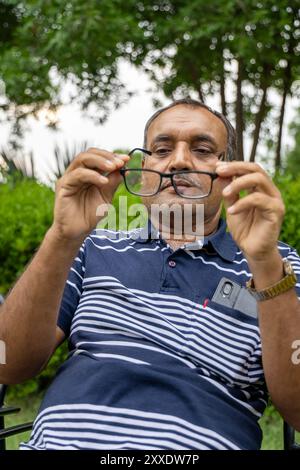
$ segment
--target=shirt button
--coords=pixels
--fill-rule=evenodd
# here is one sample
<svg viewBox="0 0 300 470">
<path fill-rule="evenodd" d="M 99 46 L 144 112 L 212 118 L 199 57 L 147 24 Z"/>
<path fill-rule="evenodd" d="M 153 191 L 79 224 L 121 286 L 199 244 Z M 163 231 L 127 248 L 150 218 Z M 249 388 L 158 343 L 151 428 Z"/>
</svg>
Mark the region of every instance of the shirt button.
<svg viewBox="0 0 300 470">
<path fill-rule="evenodd" d="M 169 266 L 171 267 L 175 267 L 176 266 L 176 262 L 174 260 L 170 260 L 169 262 Z"/>
</svg>

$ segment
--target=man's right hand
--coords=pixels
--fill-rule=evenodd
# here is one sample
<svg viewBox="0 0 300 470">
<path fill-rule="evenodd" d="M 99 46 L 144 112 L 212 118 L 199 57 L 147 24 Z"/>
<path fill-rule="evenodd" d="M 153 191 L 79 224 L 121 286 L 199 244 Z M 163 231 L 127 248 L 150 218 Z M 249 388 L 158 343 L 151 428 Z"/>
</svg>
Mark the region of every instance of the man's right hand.
<svg viewBox="0 0 300 470">
<path fill-rule="evenodd" d="M 90 148 L 85 152 L 80 153 L 72 162 L 67 169 L 65 173 L 56 183 L 56 192 L 54 212 L 54 220 L 50 230 L 58 239 L 66 241 L 72 241 L 81 243 L 84 239 L 96 226 L 103 216 L 97 214 L 97 208 L 102 204 L 111 204 L 114 193 L 123 179 L 118 170 L 127 163 L 130 158 L 128 155 L 115 154 L 107 151 L 94 148 Z M 102 175 L 109 172 L 107 176 Z"/>
<path fill-rule="evenodd" d="M 7 365 L 0 364 L 0 383 L 10 384 L 19 383 L 35 376 L 44 368 L 55 349 L 64 340 L 65 334 L 57 325 L 57 317 L 62 300 L 63 292 L 71 265 L 81 244 L 89 233 L 95 228 L 101 216 L 97 216 L 97 207 L 102 204 L 110 204 L 117 187 L 122 180 L 119 170 L 131 157 L 123 155 L 117 156 L 110 152 L 92 148 L 77 156 L 70 165 L 63 176 L 57 182 L 53 224 L 48 231 L 39 249 L 26 269 L 6 298 L 0 312 L 0 339 L 6 343 Z M 106 178 L 100 173 L 109 173 Z"/>
</svg>

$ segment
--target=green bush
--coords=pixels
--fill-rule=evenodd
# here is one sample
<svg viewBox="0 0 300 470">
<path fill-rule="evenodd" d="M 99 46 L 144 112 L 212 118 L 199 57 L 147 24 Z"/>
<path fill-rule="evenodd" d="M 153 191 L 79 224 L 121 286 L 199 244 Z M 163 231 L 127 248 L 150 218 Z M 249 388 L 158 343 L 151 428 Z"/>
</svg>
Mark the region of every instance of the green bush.
<svg viewBox="0 0 300 470">
<path fill-rule="evenodd" d="M 274 179 L 274 181 L 281 193 L 286 207 L 286 212 L 282 226 L 280 237 L 280 240 L 294 247 L 300 255 L 300 181 L 300 175 L 296 178 L 287 172 L 285 175 L 277 175 Z"/>
<path fill-rule="evenodd" d="M 11 179 L 5 184 L 0 184 L 0 293 L 6 294 L 19 275 L 23 272 L 24 268 L 31 258 L 39 246 L 47 230 L 51 224 L 52 220 L 54 197 L 53 191 L 48 187 L 30 179 L 21 179 L 16 181 Z"/>
<path fill-rule="evenodd" d="M 31 179 L 14 177 L 8 179 L 7 183 L 0 184 L 0 293 L 6 294 L 20 276 L 38 248 L 47 230 L 51 226 L 53 215 L 54 193 L 50 188 Z M 37 378 L 10 388 L 8 393 L 18 397 L 26 396 L 44 389 L 52 378 L 60 363 L 65 359 L 67 346 L 63 345 L 54 355 L 46 368 Z"/>
</svg>

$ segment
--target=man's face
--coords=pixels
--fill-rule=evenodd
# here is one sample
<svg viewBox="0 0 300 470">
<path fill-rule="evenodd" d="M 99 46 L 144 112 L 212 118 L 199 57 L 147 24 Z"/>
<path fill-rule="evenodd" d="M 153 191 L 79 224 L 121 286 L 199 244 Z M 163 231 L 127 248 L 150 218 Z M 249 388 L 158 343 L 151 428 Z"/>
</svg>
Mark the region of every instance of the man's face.
<svg viewBox="0 0 300 470">
<path fill-rule="evenodd" d="M 215 154 L 219 154 L 226 151 L 227 143 L 227 131 L 225 126 L 219 118 L 204 108 L 195 108 L 185 105 L 178 105 L 165 111 L 157 117 L 149 127 L 147 139 L 147 149 L 153 152 L 166 152 L 167 157 L 159 158 L 154 155 L 146 156 L 142 167 L 163 172 L 172 172 L 182 170 L 198 170 L 214 172 L 218 158 Z M 220 210 L 223 189 L 229 181 L 218 178 L 213 182 L 211 194 L 205 198 L 192 200 L 178 196 L 172 186 L 163 187 L 170 184 L 170 180 L 164 178 L 162 185 L 162 190 L 153 197 L 143 197 L 144 204 L 149 208 L 151 204 L 181 204 L 194 204 L 204 204 L 204 215 L 206 220 L 216 215 Z M 142 184 L 150 188 L 156 184 L 151 179 L 151 173 L 146 173 Z M 209 150 L 213 156 L 207 159 L 202 155 Z"/>
</svg>

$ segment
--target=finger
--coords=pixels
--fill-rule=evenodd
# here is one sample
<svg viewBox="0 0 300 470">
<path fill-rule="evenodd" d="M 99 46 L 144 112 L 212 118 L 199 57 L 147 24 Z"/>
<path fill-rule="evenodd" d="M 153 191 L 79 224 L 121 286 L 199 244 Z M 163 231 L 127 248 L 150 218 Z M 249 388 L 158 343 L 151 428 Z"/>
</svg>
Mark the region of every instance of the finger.
<svg viewBox="0 0 300 470">
<path fill-rule="evenodd" d="M 224 205 L 226 209 L 231 206 L 235 204 L 239 199 L 240 198 L 239 193 L 235 193 L 233 192 L 228 195 L 224 195 L 223 193 L 223 199 Z M 223 192 L 224 194 L 226 187 Z"/>
<path fill-rule="evenodd" d="M 119 157 L 127 157 L 128 159 L 130 158 L 128 155 L 114 152 L 110 152 L 106 150 L 97 148 L 95 147 L 90 147 L 86 152 L 86 153 L 90 153 L 107 158 L 109 160 L 114 160 L 114 158 Z"/>
<path fill-rule="evenodd" d="M 241 176 L 245 174 L 252 173 L 260 173 L 264 174 L 269 178 L 269 176 L 262 167 L 262 166 L 256 163 L 250 162 L 242 162 L 238 161 L 226 162 L 218 161 L 216 164 L 216 172 L 221 176 L 226 175 L 232 175 Z"/>
<path fill-rule="evenodd" d="M 228 208 L 228 214 L 237 214 L 255 208 L 260 210 L 263 212 L 275 213 L 282 218 L 284 214 L 284 206 L 282 201 L 271 197 L 262 193 L 256 192 L 251 194 L 240 199 L 235 203 Z"/>
<path fill-rule="evenodd" d="M 127 154 L 123 154 L 114 152 L 110 152 L 106 150 L 102 149 L 98 149 L 93 147 L 87 150 L 87 153 L 89 153 L 103 157 L 113 162 L 117 159 L 121 160 L 126 162 L 130 160 L 130 156 Z"/>
<path fill-rule="evenodd" d="M 93 154 L 86 154 L 82 159 L 81 161 L 81 165 L 87 168 L 94 169 L 99 171 L 104 174 L 112 172 L 122 167 L 125 163 L 124 161 L 116 157 L 114 160 L 107 160 L 102 157 L 97 156 Z"/>
<path fill-rule="evenodd" d="M 70 172 L 77 168 L 82 167 L 97 170 L 101 172 L 109 172 L 113 171 L 118 168 L 120 168 L 124 165 L 125 161 L 117 157 L 112 160 L 107 160 L 105 157 L 90 153 L 85 152 L 79 155 L 71 164 L 68 168 L 66 172 Z"/>
<path fill-rule="evenodd" d="M 109 187 L 110 190 L 114 193 L 117 188 L 119 185 L 123 180 L 123 178 L 119 171 L 120 170 L 117 170 L 107 175 L 108 183 L 107 188 Z"/>
<path fill-rule="evenodd" d="M 237 194 L 243 190 L 248 190 L 252 192 L 255 191 L 263 192 L 273 197 L 277 197 L 279 192 L 275 186 L 270 180 L 266 178 L 264 174 L 260 173 L 251 173 L 239 177 L 233 180 L 230 185 L 229 185 L 223 190 L 223 194 L 225 197 L 231 195 L 235 193 Z"/>
<path fill-rule="evenodd" d="M 95 162 L 103 161 L 108 165 L 107 171 L 115 169 L 116 162 L 120 167 L 131 158 L 127 155 L 123 154 L 114 154 L 111 152 L 95 149 L 89 149 L 85 152 L 81 152 L 71 163 L 65 172 L 69 172 L 81 166 L 89 166 L 83 164 L 92 158 L 93 158 Z M 109 167 L 109 163 L 110 164 L 114 165 Z M 96 164 L 96 168 L 99 166 Z"/>
<path fill-rule="evenodd" d="M 59 186 L 60 189 L 80 188 L 84 185 L 94 185 L 99 188 L 103 186 L 108 184 L 109 180 L 106 176 L 101 175 L 96 171 L 84 168 L 77 168 L 71 172 L 61 178 Z"/>
</svg>

